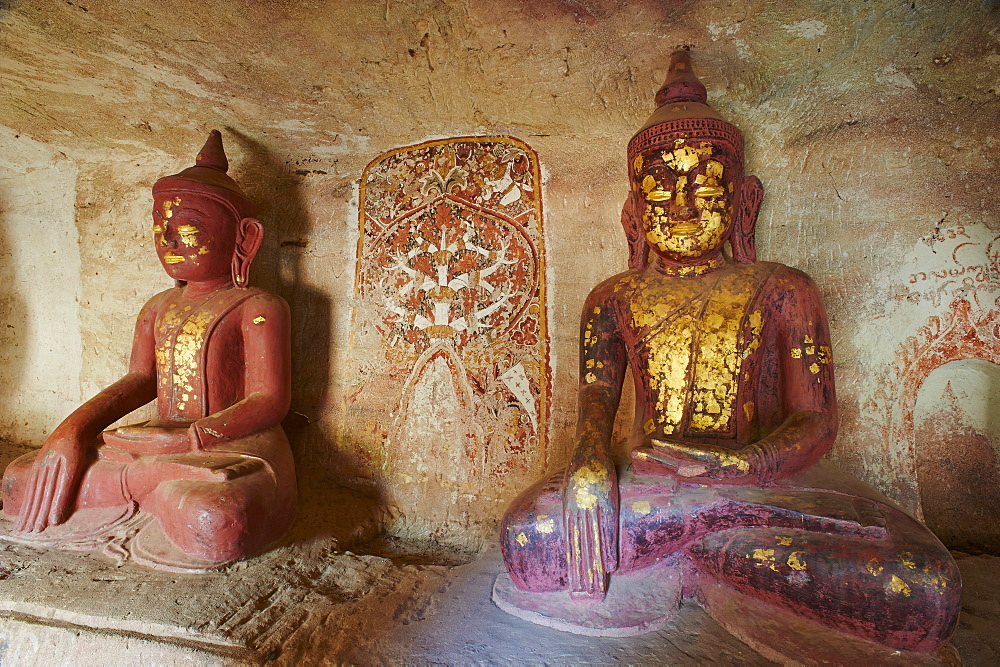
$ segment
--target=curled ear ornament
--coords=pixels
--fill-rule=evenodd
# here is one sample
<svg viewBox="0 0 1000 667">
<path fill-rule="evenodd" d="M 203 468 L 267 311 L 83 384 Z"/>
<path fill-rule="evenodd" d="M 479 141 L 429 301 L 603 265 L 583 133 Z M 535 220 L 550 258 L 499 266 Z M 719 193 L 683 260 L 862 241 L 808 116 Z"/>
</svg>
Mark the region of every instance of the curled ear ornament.
<svg viewBox="0 0 1000 667">
<path fill-rule="evenodd" d="M 756 246 L 755 237 L 756 223 L 763 195 L 763 187 L 759 179 L 755 176 L 748 176 L 741 182 L 736 204 L 730 239 L 734 262 L 741 264 L 750 264 L 756 262 Z"/>
<path fill-rule="evenodd" d="M 642 225 L 642 212 L 640 208 L 641 204 L 638 195 L 635 190 L 630 190 L 622 208 L 622 225 L 625 229 L 625 236 L 628 240 L 628 267 L 634 271 L 642 271 L 649 263 L 649 246 L 646 242 L 646 233 Z"/>
<path fill-rule="evenodd" d="M 238 288 L 247 288 L 250 268 L 260 248 L 263 236 L 263 228 L 260 222 L 253 218 L 242 218 L 237 226 L 236 243 L 231 266 L 232 277 L 234 285 Z"/>
<path fill-rule="evenodd" d="M 628 265 L 631 270 L 641 271 L 646 268 L 649 262 L 649 250 L 642 221 L 641 202 L 639 195 L 635 190 L 630 190 L 622 209 L 621 216 L 621 223 L 627 236 L 629 256 Z"/>
</svg>

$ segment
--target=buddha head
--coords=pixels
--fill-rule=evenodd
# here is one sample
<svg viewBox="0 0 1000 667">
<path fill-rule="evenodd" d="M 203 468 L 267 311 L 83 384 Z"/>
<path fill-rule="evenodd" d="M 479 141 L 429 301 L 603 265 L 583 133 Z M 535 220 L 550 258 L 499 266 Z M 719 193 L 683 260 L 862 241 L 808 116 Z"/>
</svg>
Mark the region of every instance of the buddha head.
<svg viewBox="0 0 1000 667">
<path fill-rule="evenodd" d="M 755 261 L 754 230 L 762 189 L 756 177 L 744 177 L 742 133 L 706 104 L 706 88 L 692 73 L 688 51 L 678 51 L 673 54 L 666 80 L 656 96 L 657 109 L 630 141 L 628 145 L 630 193 L 622 214 L 622 222 L 629 240 L 631 268 L 640 269 L 647 265 L 650 251 L 672 262 L 690 263 L 718 252 L 727 241 L 731 243 L 734 260 L 743 264 Z"/>
<path fill-rule="evenodd" d="M 159 179 L 153 186 L 154 203 L 152 212 L 154 240 L 158 256 L 166 272 L 181 286 L 190 282 L 207 282 L 231 277 L 233 284 L 240 289 L 247 286 L 250 267 L 260 246 L 263 235 L 262 225 L 254 217 L 256 208 L 231 177 L 227 176 L 228 164 L 220 133 L 214 129 L 196 159 L 196 164 L 177 174 Z"/>
</svg>

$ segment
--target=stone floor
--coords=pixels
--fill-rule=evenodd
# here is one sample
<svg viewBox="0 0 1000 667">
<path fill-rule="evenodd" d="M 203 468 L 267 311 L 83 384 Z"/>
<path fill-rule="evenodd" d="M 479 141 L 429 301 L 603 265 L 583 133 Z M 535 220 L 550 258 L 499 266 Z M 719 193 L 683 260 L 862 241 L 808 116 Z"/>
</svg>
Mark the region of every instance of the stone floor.
<svg viewBox="0 0 1000 667">
<path fill-rule="evenodd" d="M 5 545 L 0 552 L 0 664 L 207 664 L 426 663 L 462 664 L 489 663 L 771 664 L 728 633 L 694 604 L 684 606 L 676 620 L 662 630 L 629 639 L 583 637 L 532 625 L 501 612 L 490 602 L 490 589 L 501 564 L 496 548 L 466 564 L 420 564 L 398 544 L 389 557 L 338 551 L 331 536 L 318 533 L 221 573 L 182 575 L 154 572 L 131 563 L 117 564 L 101 556 L 75 553 L 41 553 L 20 545 Z M 966 604 L 954 643 L 966 665 L 985 665 L 1000 662 L 1000 557 L 956 554 L 965 579 Z"/>
<path fill-rule="evenodd" d="M 361 663 L 526 664 L 771 664 L 720 626 L 694 603 L 685 604 L 674 621 L 662 630 L 631 638 L 584 637 L 534 625 L 501 612 L 489 599 L 493 582 L 502 565 L 496 547 L 476 557 L 427 545 L 375 539 L 387 517 L 376 501 L 366 495 L 324 485 L 306 489 L 315 509 L 299 520 L 286 542 L 264 555 L 213 573 L 196 575 L 159 572 L 93 552 L 58 552 L 0 540 L 0 665 L 103 664 L 184 665 Z M 953 642 L 965 665 L 1000 664 L 1000 557 L 955 553 L 964 578 L 964 610 Z"/>
</svg>

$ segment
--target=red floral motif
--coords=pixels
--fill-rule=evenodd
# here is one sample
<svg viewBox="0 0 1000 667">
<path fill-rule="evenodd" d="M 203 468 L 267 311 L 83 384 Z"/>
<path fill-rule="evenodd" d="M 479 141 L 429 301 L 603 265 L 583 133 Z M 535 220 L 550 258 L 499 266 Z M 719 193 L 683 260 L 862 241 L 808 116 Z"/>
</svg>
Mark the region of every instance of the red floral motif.
<svg viewBox="0 0 1000 667">
<path fill-rule="evenodd" d="M 421 484 L 453 484 L 455 489 L 521 487 L 537 469 L 545 466 L 550 375 L 544 298 L 545 284 L 540 171 L 536 155 L 525 143 L 509 137 L 464 137 L 425 143 L 392 151 L 369 163 L 361 179 L 360 232 L 348 391 L 348 427 L 357 448 L 382 455 L 381 468 L 414 486 L 414 499 Z M 439 453 L 426 473 L 406 464 L 415 448 L 430 448 Z M 392 421 L 380 430 L 369 426 Z M 458 465 L 462 471 L 443 470 Z"/>
</svg>

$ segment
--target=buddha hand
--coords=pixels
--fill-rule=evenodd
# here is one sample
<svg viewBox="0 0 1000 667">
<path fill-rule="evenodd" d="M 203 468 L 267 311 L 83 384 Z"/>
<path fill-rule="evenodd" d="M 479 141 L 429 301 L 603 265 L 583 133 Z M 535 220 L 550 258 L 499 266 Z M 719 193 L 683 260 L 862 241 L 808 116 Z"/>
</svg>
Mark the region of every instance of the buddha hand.
<svg viewBox="0 0 1000 667">
<path fill-rule="evenodd" d="M 41 532 L 48 526 L 61 524 L 67 519 L 74 505 L 75 492 L 86 466 L 85 439 L 79 435 L 57 429 L 47 439 L 30 471 L 25 495 L 16 530 L 30 532 Z"/>
<path fill-rule="evenodd" d="M 734 450 L 710 444 L 691 445 L 667 440 L 652 439 L 652 447 L 643 451 L 649 459 L 673 469 L 679 477 L 704 478 L 718 480 L 732 480 L 752 476 L 752 457 L 748 452 L 741 450 Z"/>
<path fill-rule="evenodd" d="M 617 543 L 618 497 L 617 478 L 614 465 L 603 457 L 592 456 L 581 464 L 572 465 L 568 468 L 564 492 L 564 509 L 569 588 L 572 597 L 602 598 L 607 590 L 608 574 L 617 568 Z"/>
</svg>

